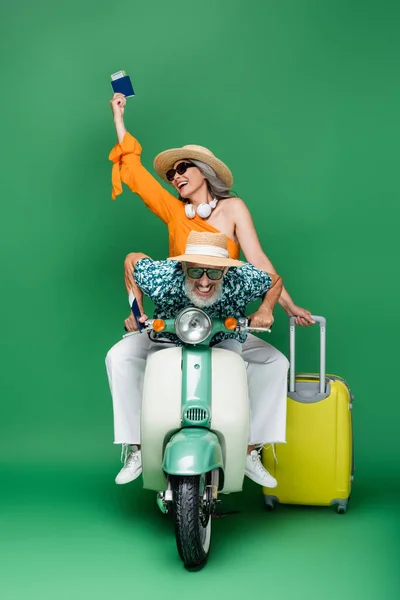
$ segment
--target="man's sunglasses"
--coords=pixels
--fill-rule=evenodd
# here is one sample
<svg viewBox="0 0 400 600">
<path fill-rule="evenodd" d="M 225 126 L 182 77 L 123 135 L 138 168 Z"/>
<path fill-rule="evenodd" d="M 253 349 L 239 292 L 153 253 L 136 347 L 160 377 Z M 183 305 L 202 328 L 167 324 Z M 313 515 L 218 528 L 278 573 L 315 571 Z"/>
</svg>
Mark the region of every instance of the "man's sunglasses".
<svg viewBox="0 0 400 600">
<path fill-rule="evenodd" d="M 170 169 L 166 172 L 166 176 L 167 180 L 171 182 L 174 178 L 176 173 L 180 175 L 184 174 L 188 168 L 196 166 L 192 163 L 188 162 L 182 162 L 178 164 L 176 168 L 172 168 Z"/>
<path fill-rule="evenodd" d="M 209 268 L 187 267 L 187 275 L 192 279 L 201 279 L 201 278 L 205 272 L 209 279 L 214 281 L 219 280 L 223 277 L 224 270 L 219 269 Z"/>
</svg>

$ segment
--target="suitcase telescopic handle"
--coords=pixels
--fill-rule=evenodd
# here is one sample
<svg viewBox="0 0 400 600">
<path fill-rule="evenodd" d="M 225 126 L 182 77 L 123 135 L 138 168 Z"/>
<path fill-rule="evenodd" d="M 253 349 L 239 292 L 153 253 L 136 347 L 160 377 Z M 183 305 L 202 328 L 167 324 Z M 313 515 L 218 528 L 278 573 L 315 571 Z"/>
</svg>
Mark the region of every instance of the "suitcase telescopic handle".
<svg viewBox="0 0 400 600">
<path fill-rule="evenodd" d="M 320 330 L 320 358 L 319 381 L 319 389 L 320 393 L 325 393 L 326 381 L 326 321 L 325 317 L 313 315 L 312 318 L 315 322 L 319 324 Z M 290 367 L 289 390 L 291 392 L 295 392 L 295 337 L 296 317 L 290 317 L 289 321 L 290 343 Z"/>
</svg>

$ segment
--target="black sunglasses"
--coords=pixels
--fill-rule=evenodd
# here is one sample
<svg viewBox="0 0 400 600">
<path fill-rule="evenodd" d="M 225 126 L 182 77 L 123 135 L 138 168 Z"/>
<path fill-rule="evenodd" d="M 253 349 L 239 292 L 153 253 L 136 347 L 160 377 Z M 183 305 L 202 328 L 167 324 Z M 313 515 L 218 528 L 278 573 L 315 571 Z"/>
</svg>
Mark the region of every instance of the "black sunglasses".
<svg viewBox="0 0 400 600">
<path fill-rule="evenodd" d="M 224 271 L 219 269 L 209 268 L 191 267 L 187 267 L 187 275 L 192 279 L 201 279 L 201 278 L 205 272 L 209 279 L 214 281 L 219 280 L 223 277 Z"/>
<path fill-rule="evenodd" d="M 180 175 L 184 174 L 188 168 L 196 166 L 192 163 L 188 162 L 183 162 L 178 164 L 176 168 L 172 168 L 170 169 L 166 172 L 166 176 L 167 180 L 171 182 L 174 178 L 176 173 Z"/>
</svg>

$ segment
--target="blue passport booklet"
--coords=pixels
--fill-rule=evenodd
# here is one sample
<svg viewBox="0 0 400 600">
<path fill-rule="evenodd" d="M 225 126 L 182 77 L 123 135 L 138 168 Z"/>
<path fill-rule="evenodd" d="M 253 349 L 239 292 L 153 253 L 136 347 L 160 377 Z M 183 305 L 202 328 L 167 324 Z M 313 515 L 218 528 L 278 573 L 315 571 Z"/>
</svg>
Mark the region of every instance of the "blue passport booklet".
<svg viewBox="0 0 400 600">
<path fill-rule="evenodd" d="M 129 76 L 126 75 L 125 71 L 121 70 L 111 75 L 111 85 L 114 93 L 121 93 L 127 97 L 132 97 L 135 95 L 133 87 Z"/>
</svg>

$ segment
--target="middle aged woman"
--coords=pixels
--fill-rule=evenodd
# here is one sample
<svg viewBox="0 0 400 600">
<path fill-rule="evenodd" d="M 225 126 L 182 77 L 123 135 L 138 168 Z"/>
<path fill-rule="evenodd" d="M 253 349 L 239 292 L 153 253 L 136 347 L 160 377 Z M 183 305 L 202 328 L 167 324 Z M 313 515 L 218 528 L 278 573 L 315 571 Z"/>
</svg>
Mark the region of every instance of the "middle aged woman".
<svg viewBox="0 0 400 600">
<path fill-rule="evenodd" d="M 113 199 L 122 192 L 121 180 L 144 201 L 147 207 L 167 224 L 169 235 L 169 256 L 184 254 L 187 237 L 191 230 L 225 233 L 228 239 L 228 251 L 232 258 L 239 258 L 241 248 L 247 261 L 260 269 L 270 273 L 277 273 L 274 267 L 264 252 L 260 244 L 249 210 L 241 199 L 233 196 L 230 191 L 233 181 L 232 175 L 227 166 L 207 149 L 201 146 L 191 145 L 162 152 L 154 159 L 154 167 L 159 176 L 176 190 L 178 198 L 171 194 L 142 166 L 140 158 L 142 149 L 138 141 L 126 131 L 123 118 L 126 99 L 122 94 L 114 94 L 111 104 L 118 140 L 109 157 L 114 164 L 112 173 Z M 295 316 L 298 325 L 305 326 L 313 324 L 311 313 L 295 304 L 284 287 L 279 302 L 289 316 Z M 133 268 L 132 257 L 128 255 L 125 261 L 125 279 L 128 290 L 133 284 L 132 272 Z M 127 324 L 131 328 L 132 318 Z"/>
</svg>

